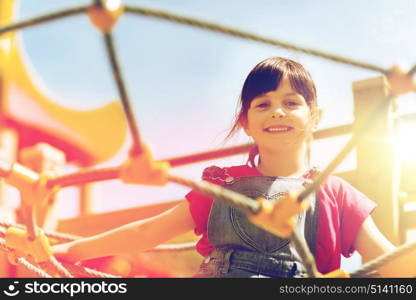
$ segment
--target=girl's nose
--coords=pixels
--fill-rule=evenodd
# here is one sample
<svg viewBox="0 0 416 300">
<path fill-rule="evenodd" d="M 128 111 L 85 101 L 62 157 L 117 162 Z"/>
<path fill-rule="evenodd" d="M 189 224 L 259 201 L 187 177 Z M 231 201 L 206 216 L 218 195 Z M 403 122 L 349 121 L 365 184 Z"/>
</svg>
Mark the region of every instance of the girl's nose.
<svg viewBox="0 0 416 300">
<path fill-rule="evenodd" d="M 275 108 L 277 109 L 273 110 L 272 114 L 272 118 L 283 118 L 285 115 L 285 113 L 282 108 Z"/>
</svg>

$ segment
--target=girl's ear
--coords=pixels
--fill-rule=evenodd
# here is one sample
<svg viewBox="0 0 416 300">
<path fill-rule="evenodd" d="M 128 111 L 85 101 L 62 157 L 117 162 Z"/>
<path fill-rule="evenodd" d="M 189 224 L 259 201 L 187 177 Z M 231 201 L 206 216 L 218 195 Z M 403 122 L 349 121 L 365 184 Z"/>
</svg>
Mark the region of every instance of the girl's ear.
<svg viewBox="0 0 416 300">
<path fill-rule="evenodd" d="M 241 129 L 242 127 L 247 136 L 251 136 L 250 131 L 248 127 L 248 123 L 246 119 L 247 118 L 241 118 L 239 121 L 239 123 L 241 127 Z"/>
<path fill-rule="evenodd" d="M 322 118 L 323 114 L 323 110 L 319 107 L 318 107 L 314 109 L 312 115 L 312 129 L 314 132 L 317 128 Z"/>
<path fill-rule="evenodd" d="M 245 133 L 246 133 L 247 136 L 251 137 L 251 135 L 249 130 L 245 125 L 243 128 Z"/>
</svg>

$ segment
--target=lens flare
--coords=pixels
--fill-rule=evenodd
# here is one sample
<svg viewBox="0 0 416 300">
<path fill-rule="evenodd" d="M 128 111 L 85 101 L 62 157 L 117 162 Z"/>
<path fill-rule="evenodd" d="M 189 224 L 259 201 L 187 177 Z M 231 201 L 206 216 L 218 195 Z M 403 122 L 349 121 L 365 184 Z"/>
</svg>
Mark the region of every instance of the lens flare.
<svg viewBox="0 0 416 300">
<path fill-rule="evenodd" d="M 416 161 L 416 119 L 415 121 L 403 123 L 398 126 L 396 138 L 396 154 L 398 158 L 401 162 L 405 162 Z"/>
</svg>

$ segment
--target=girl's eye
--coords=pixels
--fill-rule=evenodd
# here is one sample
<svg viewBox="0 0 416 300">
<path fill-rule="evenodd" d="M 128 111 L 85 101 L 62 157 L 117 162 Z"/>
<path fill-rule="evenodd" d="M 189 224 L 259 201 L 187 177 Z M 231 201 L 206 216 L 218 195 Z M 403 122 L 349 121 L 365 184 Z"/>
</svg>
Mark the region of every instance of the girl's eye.
<svg viewBox="0 0 416 300">
<path fill-rule="evenodd" d="M 288 107 L 295 107 L 299 105 L 297 101 L 287 101 L 286 104 Z"/>
<path fill-rule="evenodd" d="M 269 103 L 265 102 L 261 103 L 260 103 L 256 105 L 256 107 L 263 108 L 265 108 L 269 106 Z"/>
</svg>

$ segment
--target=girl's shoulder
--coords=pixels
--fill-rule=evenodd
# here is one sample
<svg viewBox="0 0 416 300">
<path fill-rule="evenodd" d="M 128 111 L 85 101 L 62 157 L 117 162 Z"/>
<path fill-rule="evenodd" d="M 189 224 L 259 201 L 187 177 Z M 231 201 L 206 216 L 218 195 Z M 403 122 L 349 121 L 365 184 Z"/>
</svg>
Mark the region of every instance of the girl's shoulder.
<svg viewBox="0 0 416 300">
<path fill-rule="evenodd" d="M 204 169 L 202 179 L 208 181 L 216 183 L 223 183 L 231 180 L 236 177 L 247 176 L 252 176 L 259 175 L 257 170 L 247 165 L 243 165 L 227 167 L 219 167 L 214 165 Z"/>
<path fill-rule="evenodd" d="M 233 179 L 238 177 L 249 176 L 261 176 L 258 170 L 248 165 L 242 165 L 226 167 L 221 167 L 214 165 L 208 167 L 203 170 L 202 179 L 208 181 L 219 184 L 225 183 Z M 349 182 L 342 178 L 334 175 L 332 175 L 327 177 L 320 187 L 322 189 L 336 194 L 341 192 L 355 189 Z M 316 168 L 312 168 L 304 177 L 312 180 L 316 178 L 320 173 L 320 169 Z"/>
<path fill-rule="evenodd" d="M 324 182 L 322 186 L 328 189 L 335 191 L 340 191 L 352 189 L 355 189 L 348 181 L 342 178 L 335 175 L 330 175 Z"/>
<path fill-rule="evenodd" d="M 366 195 L 361 192 L 348 181 L 338 176 L 330 175 L 324 182 L 320 187 L 320 194 L 322 198 L 328 200 L 335 201 L 341 206 L 347 202 L 351 202 L 364 201 L 361 199 L 368 199 Z"/>
</svg>

